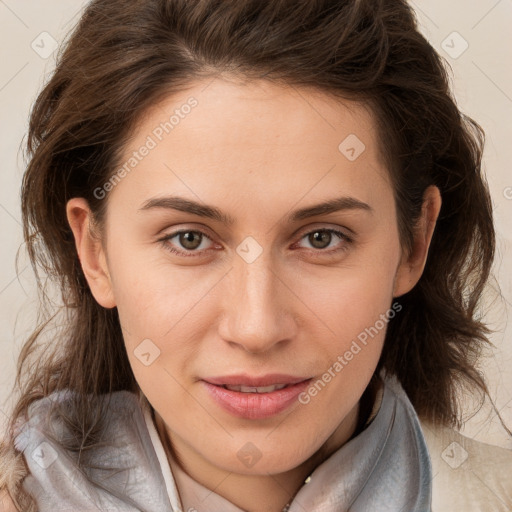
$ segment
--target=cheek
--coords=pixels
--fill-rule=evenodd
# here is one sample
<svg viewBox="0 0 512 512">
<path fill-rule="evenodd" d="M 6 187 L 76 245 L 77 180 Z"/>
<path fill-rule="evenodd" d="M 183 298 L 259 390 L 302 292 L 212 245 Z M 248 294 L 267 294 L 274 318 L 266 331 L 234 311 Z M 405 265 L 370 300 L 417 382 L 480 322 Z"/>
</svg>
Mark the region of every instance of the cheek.
<svg viewBox="0 0 512 512">
<path fill-rule="evenodd" d="M 378 265 L 372 258 L 362 259 L 357 266 L 342 268 L 322 284 L 313 274 L 307 281 L 301 281 L 302 290 L 301 295 L 306 297 L 317 317 L 314 321 L 318 324 L 318 319 L 328 328 L 323 330 L 325 337 L 317 334 L 317 350 L 324 353 L 322 374 L 329 383 L 329 388 L 337 394 L 347 397 L 360 392 L 365 388 L 377 365 L 381 354 L 388 323 L 400 313 L 393 307 L 393 287 L 396 264 L 398 257 L 396 252 L 388 250 L 387 257 L 381 251 Z"/>
<path fill-rule="evenodd" d="M 215 283 L 216 277 L 210 273 L 201 272 L 191 267 L 180 267 L 172 265 L 161 253 L 154 251 L 140 250 L 137 256 L 135 247 L 132 258 L 120 257 L 112 257 L 112 270 L 111 275 L 112 285 L 122 327 L 131 335 L 161 339 L 202 300 Z M 153 257 L 156 252 L 158 259 Z"/>
<path fill-rule="evenodd" d="M 399 314 L 399 309 L 392 305 L 393 275 L 392 271 L 394 263 L 390 260 L 389 269 L 379 265 L 379 272 L 371 271 L 362 272 L 355 269 L 340 278 L 330 285 L 328 293 L 312 293 L 309 300 L 313 303 L 320 319 L 326 323 L 329 329 L 328 335 L 324 337 L 317 335 L 317 345 L 314 352 L 322 355 L 316 378 L 300 398 L 300 402 L 312 417 L 325 418 L 325 411 L 330 411 L 331 417 L 329 425 L 324 424 L 318 419 L 317 430 L 327 429 L 339 423 L 355 405 L 366 388 L 376 369 L 382 350 L 388 323 Z"/>
<path fill-rule="evenodd" d="M 364 264 L 349 266 L 330 271 L 322 275 L 311 272 L 308 277 L 294 282 L 294 290 L 299 298 L 314 312 L 318 319 L 322 320 L 334 335 L 339 336 L 343 339 L 355 336 L 366 328 L 374 324 L 391 306 L 393 294 L 393 286 L 395 274 L 395 260 L 390 258 L 389 260 L 381 259 L 379 264 Z"/>
<path fill-rule="evenodd" d="M 166 396 L 173 401 L 180 400 L 184 396 L 182 385 L 189 386 L 183 377 L 189 374 L 199 351 L 199 345 L 211 323 L 211 315 L 215 306 L 212 302 L 211 296 L 219 277 L 215 272 L 201 273 L 191 267 L 173 267 L 161 255 L 158 261 L 148 261 L 148 257 L 118 258 L 112 253 L 112 268 L 111 277 L 126 349 L 134 375 L 140 387 L 148 397 L 165 389 Z M 187 407 L 186 403 L 174 403 L 178 407 Z"/>
<path fill-rule="evenodd" d="M 200 329 L 199 322 L 193 322 L 193 331 L 183 327 L 190 326 L 190 315 L 195 315 L 192 306 L 204 293 L 204 285 L 201 290 L 191 287 L 189 279 L 181 279 L 179 271 L 170 276 L 169 269 L 159 268 L 153 265 L 146 265 L 135 271 L 133 266 L 117 266 L 112 280 L 127 354 L 136 380 L 143 393 L 152 401 L 163 394 L 168 408 L 172 403 L 172 409 L 186 410 L 191 406 L 183 390 L 183 385 L 187 386 L 182 376 L 188 372 L 197 351 L 193 341 L 199 339 L 196 329 Z"/>
</svg>

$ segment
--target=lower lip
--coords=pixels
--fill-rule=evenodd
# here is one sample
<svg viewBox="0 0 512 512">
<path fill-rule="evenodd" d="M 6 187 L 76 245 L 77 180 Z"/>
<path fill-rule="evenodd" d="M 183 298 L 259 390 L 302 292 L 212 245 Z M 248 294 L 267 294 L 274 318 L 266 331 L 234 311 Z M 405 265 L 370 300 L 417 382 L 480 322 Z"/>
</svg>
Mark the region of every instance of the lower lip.
<svg viewBox="0 0 512 512">
<path fill-rule="evenodd" d="M 271 417 L 282 412 L 292 405 L 297 399 L 300 394 L 308 387 L 311 379 L 309 379 L 282 389 L 267 393 L 247 393 L 229 390 L 205 381 L 202 381 L 213 400 L 225 410 L 236 416 L 247 419 L 262 419 Z"/>
</svg>

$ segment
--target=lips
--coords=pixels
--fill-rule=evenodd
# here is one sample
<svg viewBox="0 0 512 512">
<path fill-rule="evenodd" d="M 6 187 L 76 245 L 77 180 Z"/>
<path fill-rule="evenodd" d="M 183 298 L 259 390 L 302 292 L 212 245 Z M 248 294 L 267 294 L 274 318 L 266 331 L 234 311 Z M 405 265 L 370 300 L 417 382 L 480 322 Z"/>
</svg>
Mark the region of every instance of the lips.
<svg viewBox="0 0 512 512">
<path fill-rule="evenodd" d="M 307 377 L 300 377 L 281 374 L 273 374 L 260 377 L 253 377 L 245 375 L 236 375 L 203 379 L 202 382 L 211 399 L 224 410 L 236 416 L 247 419 L 263 419 L 279 414 L 296 402 L 299 395 L 308 385 L 311 379 Z"/>
</svg>

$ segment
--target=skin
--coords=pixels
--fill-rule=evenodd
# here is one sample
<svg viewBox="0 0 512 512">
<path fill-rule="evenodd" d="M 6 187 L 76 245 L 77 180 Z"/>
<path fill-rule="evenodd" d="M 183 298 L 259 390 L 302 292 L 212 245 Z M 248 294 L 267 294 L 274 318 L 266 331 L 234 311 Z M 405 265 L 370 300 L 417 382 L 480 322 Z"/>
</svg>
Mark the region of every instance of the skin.
<svg viewBox="0 0 512 512">
<path fill-rule="evenodd" d="M 371 113 L 363 105 L 335 100 L 318 91 L 217 77 L 213 82 L 198 82 L 147 111 L 126 148 L 126 159 L 144 143 L 153 130 L 192 95 L 199 103 L 110 193 L 103 231 L 95 227 L 87 202 L 82 197 L 69 200 L 67 213 L 84 273 L 97 303 L 107 308 L 118 307 L 126 347 L 137 383 L 156 411 L 159 432 L 166 430 L 184 469 L 192 478 L 250 512 L 280 511 L 300 487 L 311 471 L 351 437 L 356 427 L 360 399 L 377 365 L 385 336 L 385 327 L 306 405 L 296 403 L 281 414 L 262 420 L 240 419 L 221 409 L 206 392 L 200 379 L 240 373 L 257 376 L 276 372 L 319 379 L 350 346 L 353 340 L 390 308 L 394 298 L 411 290 L 422 274 L 441 202 L 438 188 L 430 186 L 424 197 L 424 207 L 410 255 L 401 250 L 392 187 L 378 145 L 376 126 Z M 165 208 L 140 210 L 147 200 L 171 194 L 215 206 L 234 218 L 234 225 Z M 371 211 L 353 208 L 289 223 L 287 216 L 291 211 L 341 196 L 350 196 L 370 205 Z M 181 229 L 204 231 L 208 236 L 196 239 L 195 258 L 170 253 L 169 245 L 186 253 L 192 245 L 178 236 L 164 242 L 158 240 Z M 143 365 L 133 352 L 143 339 L 150 339 L 161 352 L 150 366 Z M 365 150 L 352 162 L 337 147 L 351 133 L 365 144 Z M 262 248 L 262 254 L 249 264 L 235 250 L 250 235 Z M 249 469 L 236 454 L 249 441 L 256 447 L 262 458 Z M 316 243 L 311 233 L 318 229 L 337 229 L 353 237 L 351 242 L 334 235 Z"/>
</svg>

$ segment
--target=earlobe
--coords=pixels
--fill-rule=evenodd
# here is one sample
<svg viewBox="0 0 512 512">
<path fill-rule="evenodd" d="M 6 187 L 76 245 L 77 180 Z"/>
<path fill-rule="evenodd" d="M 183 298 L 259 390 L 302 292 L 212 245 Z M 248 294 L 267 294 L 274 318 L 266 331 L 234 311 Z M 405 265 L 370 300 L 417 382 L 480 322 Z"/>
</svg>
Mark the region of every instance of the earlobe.
<svg viewBox="0 0 512 512">
<path fill-rule="evenodd" d="M 92 213 L 86 200 L 82 198 L 74 198 L 68 201 L 66 209 L 68 222 L 74 235 L 76 249 L 81 265 L 83 271 L 92 293 L 97 302 L 102 306 L 106 308 L 112 308 L 116 306 L 113 294 L 112 285 L 108 268 L 105 251 L 100 237 L 93 233 L 92 226 L 93 219 Z"/>
<path fill-rule="evenodd" d="M 429 249 L 441 207 L 442 202 L 439 189 L 435 186 L 429 186 L 424 193 L 421 215 L 414 231 L 414 238 L 410 254 L 403 256 L 396 273 L 393 297 L 398 297 L 410 291 L 417 283 L 423 273 L 426 263 Z"/>
</svg>

